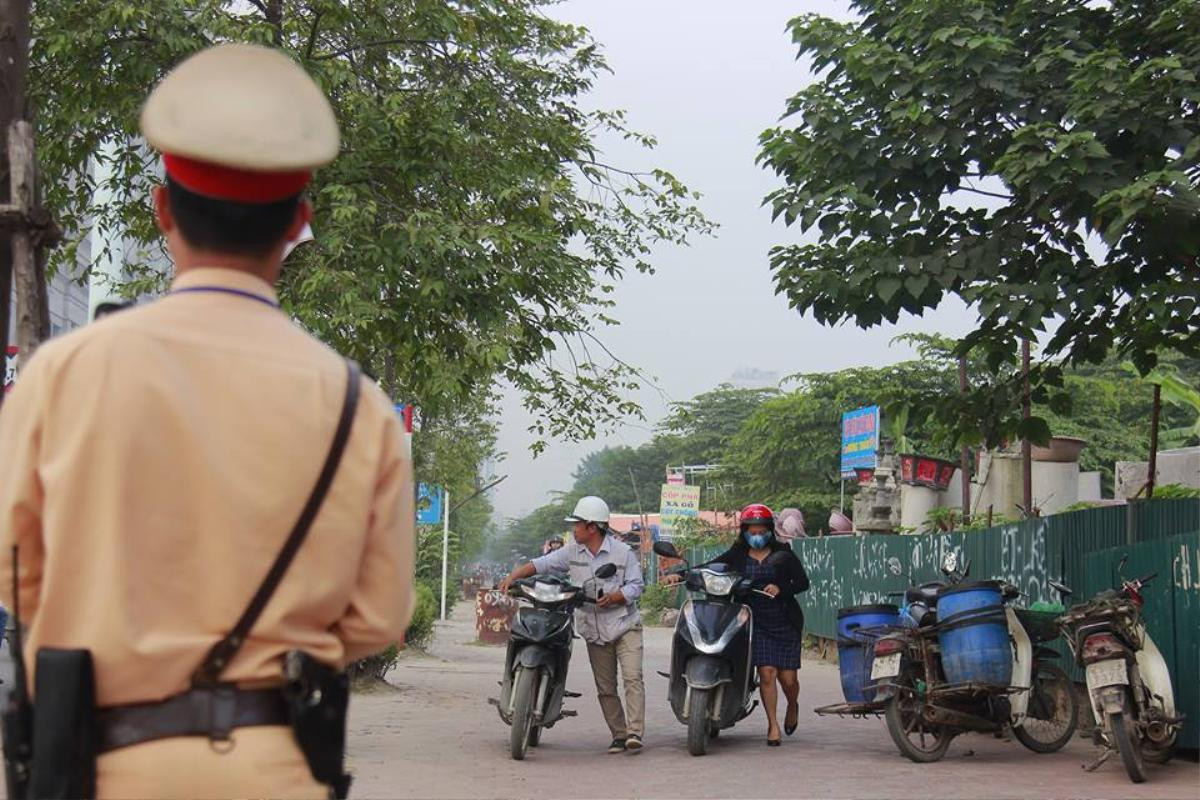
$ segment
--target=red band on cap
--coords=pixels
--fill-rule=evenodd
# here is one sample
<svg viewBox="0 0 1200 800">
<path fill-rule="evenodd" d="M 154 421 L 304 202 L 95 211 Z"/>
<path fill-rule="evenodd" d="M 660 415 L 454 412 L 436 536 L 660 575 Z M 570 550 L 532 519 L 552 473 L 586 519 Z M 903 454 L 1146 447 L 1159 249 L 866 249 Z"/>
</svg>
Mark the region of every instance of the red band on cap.
<svg viewBox="0 0 1200 800">
<path fill-rule="evenodd" d="M 217 199 L 246 203 L 268 203 L 280 201 L 300 193 L 311 180 L 311 170 L 280 172 L 244 170 L 192 159 L 182 156 L 164 153 L 163 160 L 167 174 L 186 189 L 201 195 Z"/>
</svg>

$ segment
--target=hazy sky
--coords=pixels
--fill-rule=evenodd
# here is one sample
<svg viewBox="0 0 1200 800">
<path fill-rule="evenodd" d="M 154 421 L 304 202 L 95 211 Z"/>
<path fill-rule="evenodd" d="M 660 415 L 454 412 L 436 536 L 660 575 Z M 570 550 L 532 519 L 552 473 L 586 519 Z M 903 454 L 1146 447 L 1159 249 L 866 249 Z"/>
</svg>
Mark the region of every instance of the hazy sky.
<svg viewBox="0 0 1200 800">
<path fill-rule="evenodd" d="M 660 145 L 649 157 L 630 152 L 621 142 L 602 142 L 611 161 L 626 167 L 662 166 L 705 195 L 700 204 L 707 215 L 721 226 L 714 237 L 696 240 L 690 248 L 665 248 L 656 253 L 654 276 L 631 275 L 617 287 L 614 313 L 622 325 L 601 332 L 601 338 L 618 355 L 654 377 L 661 392 L 648 386 L 638 397 L 648 421 L 622 427 L 597 440 L 579 444 L 555 444 L 535 460 L 529 454 L 528 418 L 515 396 L 505 396 L 499 447 L 508 454 L 496 471 L 510 477 L 495 490 L 493 500 L 501 517 L 516 517 L 546 501 L 547 492 L 570 488 L 572 472 L 582 455 L 606 445 L 643 443 L 651 434 L 648 429 L 665 414 L 668 401 L 683 401 L 728 379 L 739 369 L 752 368 L 784 375 L 890 363 L 912 356 L 910 348 L 889 343 L 895 335 L 909 330 L 965 334 L 975 316 L 958 303 L 935 314 L 866 332 L 852 326 L 829 329 L 789 309 L 785 300 L 775 295 L 766 254 L 772 245 L 796 240 L 799 233 L 772 221 L 761 199 L 780 184 L 773 175 L 755 164 L 758 134 L 776 123 L 788 97 L 811 80 L 784 28 L 789 18 L 808 12 L 845 17 L 847 3 L 823 0 L 569 0 L 553 10 L 556 17 L 586 26 L 602 46 L 614 74 L 602 76 L 586 103 L 595 108 L 626 108 L 632 127 L 656 136 Z"/>
</svg>

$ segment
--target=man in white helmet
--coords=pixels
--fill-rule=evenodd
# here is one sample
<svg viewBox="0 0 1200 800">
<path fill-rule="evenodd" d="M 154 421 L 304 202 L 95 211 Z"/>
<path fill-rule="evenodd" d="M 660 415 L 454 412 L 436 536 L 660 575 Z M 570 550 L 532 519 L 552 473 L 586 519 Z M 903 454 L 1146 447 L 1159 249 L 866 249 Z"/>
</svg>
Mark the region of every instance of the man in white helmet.
<svg viewBox="0 0 1200 800">
<path fill-rule="evenodd" d="M 613 738 L 608 753 L 639 752 L 643 746 L 645 699 L 643 676 L 643 632 L 637 601 L 643 591 L 644 583 L 639 559 L 634 551 L 608 529 L 609 507 L 600 497 L 589 496 L 580 499 L 566 521 L 574 524 L 573 539 L 564 546 L 515 569 L 500 583 L 505 591 L 513 581 L 542 573 L 566 573 L 577 586 L 593 580 L 601 593 L 595 605 L 588 604 L 576 611 L 576 630 L 586 641 L 601 707 Z M 609 579 L 595 579 L 596 570 L 609 562 L 616 566 L 617 572 Z M 625 704 L 624 708 L 617 692 L 618 666 L 624 683 Z"/>
</svg>

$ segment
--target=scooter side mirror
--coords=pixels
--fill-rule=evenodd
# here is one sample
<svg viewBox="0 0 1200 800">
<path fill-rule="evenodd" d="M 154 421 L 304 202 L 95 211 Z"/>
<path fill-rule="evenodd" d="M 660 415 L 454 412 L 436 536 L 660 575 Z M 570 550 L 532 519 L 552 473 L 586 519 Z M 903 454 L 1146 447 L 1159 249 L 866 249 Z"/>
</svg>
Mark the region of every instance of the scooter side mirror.
<svg viewBox="0 0 1200 800">
<path fill-rule="evenodd" d="M 1068 597 L 1072 595 L 1073 591 L 1062 583 L 1050 579 L 1047 584 L 1055 591 L 1064 597 Z"/>
<path fill-rule="evenodd" d="M 902 565 L 899 559 L 893 556 L 887 559 L 886 564 L 888 569 L 891 574 L 898 576 L 902 575 L 903 573 Z"/>
<path fill-rule="evenodd" d="M 607 563 L 598 568 L 594 573 L 595 577 L 602 579 L 607 579 L 616 574 L 617 568 L 615 564 Z"/>
<path fill-rule="evenodd" d="M 958 560 L 957 553 L 953 551 L 949 551 L 944 555 L 941 566 L 942 572 L 947 575 L 950 575 L 956 571 L 958 567 Z"/>
<path fill-rule="evenodd" d="M 653 551 L 658 555 L 669 558 L 681 558 L 674 544 L 668 541 L 658 541 L 653 544 Z"/>
</svg>

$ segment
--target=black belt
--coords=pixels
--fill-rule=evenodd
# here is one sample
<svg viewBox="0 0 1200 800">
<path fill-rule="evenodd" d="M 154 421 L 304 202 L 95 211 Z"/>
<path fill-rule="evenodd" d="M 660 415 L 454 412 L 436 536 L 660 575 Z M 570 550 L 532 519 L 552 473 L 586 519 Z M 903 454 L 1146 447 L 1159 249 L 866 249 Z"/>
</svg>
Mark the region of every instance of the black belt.
<svg viewBox="0 0 1200 800">
<path fill-rule="evenodd" d="M 232 730 L 241 727 L 289 724 L 288 708 L 280 689 L 241 690 L 230 685 L 210 688 L 195 688 L 162 701 L 104 708 L 99 711 L 99 753 L 161 739 L 178 737 L 205 736 L 214 741 L 228 741 Z"/>
</svg>

